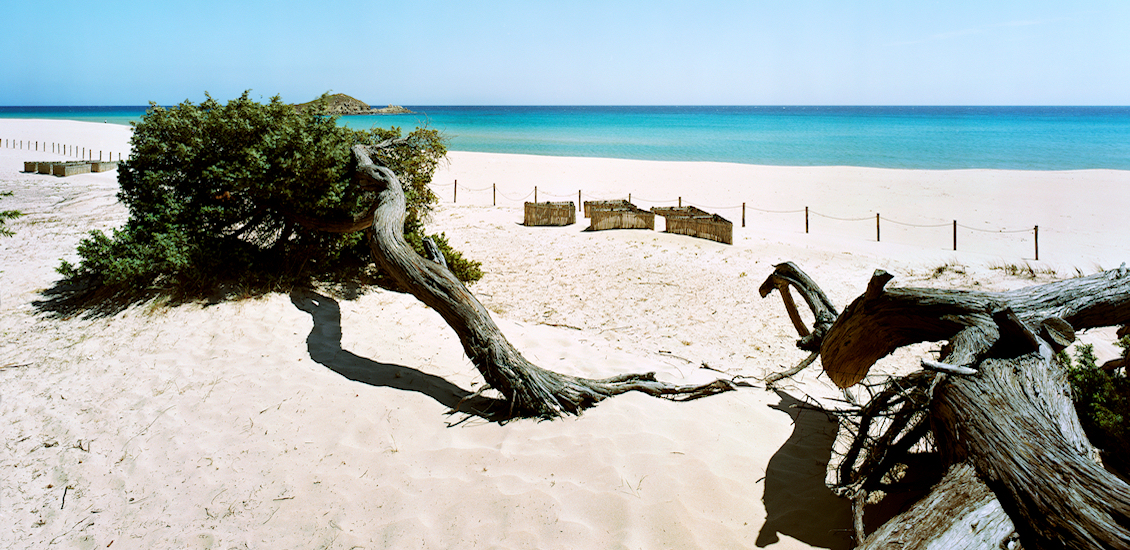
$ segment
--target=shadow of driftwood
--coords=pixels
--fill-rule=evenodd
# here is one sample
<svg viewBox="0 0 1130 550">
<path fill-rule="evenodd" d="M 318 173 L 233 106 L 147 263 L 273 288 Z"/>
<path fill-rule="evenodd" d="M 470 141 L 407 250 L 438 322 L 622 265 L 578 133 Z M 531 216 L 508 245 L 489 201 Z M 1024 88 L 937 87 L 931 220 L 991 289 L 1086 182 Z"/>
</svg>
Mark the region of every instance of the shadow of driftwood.
<svg viewBox="0 0 1130 550">
<path fill-rule="evenodd" d="M 380 386 L 421 393 L 450 408 L 452 412 L 460 412 L 493 421 L 509 420 L 500 401 L 476 395 L 455 385 L 443 378 L 401 365 L 377 362 L 342 349 L 341 344 L 342 334 L 340 309 L 338 303 L 333 299 L 308 290 L 296 290 L 290 293 L 291 302 L 299 309 L 311 315 L 314 325 L 306 341 L 310 357 L 316 362 L 351 380 L 375 386 Z"/>
<path fill-rule="evenodd" d="M 793 433 L 769 461 L 765 475 L 763 500 L 767 517 L 756 542 L 757 547 L 765 547 L 779 541 L 778 532 L 813 546 L 838 550 L 853 548 L 853 535 L 851 505 L 850 501 L 837 497 L 825 484 L 826 471 L 837 432 L 837 421 L 829 415 L 810 406 L 782 391 L 776 391 L 781 403 L 770 406 L 791 416 L 794 426 Z"/>
</svg>

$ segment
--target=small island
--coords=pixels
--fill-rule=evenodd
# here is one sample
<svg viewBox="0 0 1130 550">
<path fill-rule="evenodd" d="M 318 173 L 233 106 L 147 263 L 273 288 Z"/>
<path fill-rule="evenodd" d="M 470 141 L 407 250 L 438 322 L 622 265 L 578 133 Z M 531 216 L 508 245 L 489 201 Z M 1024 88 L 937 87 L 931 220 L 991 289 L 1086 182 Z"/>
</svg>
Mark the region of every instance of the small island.
<svg viewBox="0 0 1130 550">
<path fill-rule="evenodd" d="M 340 93 L 326 96 L 306 103 L 294 105 L 296 109 L 301 110 L 317 106 L 327 114 L 336 115 L 387 115 L 414 114 L 414 112 L 401 106 L 391 105 L 381 108 L 376 108 L 348 95 Z"/>
</svg>

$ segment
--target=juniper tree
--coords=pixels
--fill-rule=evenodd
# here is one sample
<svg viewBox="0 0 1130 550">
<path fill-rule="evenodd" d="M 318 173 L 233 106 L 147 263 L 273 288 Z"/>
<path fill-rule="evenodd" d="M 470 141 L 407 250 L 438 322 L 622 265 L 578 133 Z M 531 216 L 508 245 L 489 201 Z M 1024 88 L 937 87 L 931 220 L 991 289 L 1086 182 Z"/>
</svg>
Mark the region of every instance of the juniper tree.
<svg viewBox="0 0 1130 550">
<path fill-rule="evenodd" d="M 427 185 L 447 152 L 443 137 L 435 130 L 420 127 L 404 136 L 399 128 L 354 130 L 339 125 L 337 117 L 321 115 L 317 109 L 296 109 L 275 96 L 266 104 L 253 101 L 247 92 L 223 105 L 209 96 L 200 105 L 188 101 L 167 109 L 154 103 L 134 126 L 131 157 L 119 166 L 120 199 L 130 211 L 126 224 L 108 234 L 95 230 L 78 245 L 79 264 L 64 263 L 58 268 L 68 285 L 78 283 L 101 294 L 129 298 L 160 292 L 191 296 L 233 289 L 253 293 L 319 280 L 366 284 L 378 282 L 381 276 L 373 264 L 362 232 L 329 232 L 318 230 L 318 222 L 363 221 L 374 203 L 373 194 L 355 183 L 356 162 L 349 151 L 353 145 L 382 143 L 395 138 L 395 146 L 382 148 L 382 162 L 393 167 L 403 178 L 409 213 L 403 227 L 410 243 L 421 249 L 426 217 L 437 200 Z M 472 281 L 480 277 L 479 263 L 466 260 L 448 246 L 442 234 L 433 237 L 460 279 Z"/>
</svg>

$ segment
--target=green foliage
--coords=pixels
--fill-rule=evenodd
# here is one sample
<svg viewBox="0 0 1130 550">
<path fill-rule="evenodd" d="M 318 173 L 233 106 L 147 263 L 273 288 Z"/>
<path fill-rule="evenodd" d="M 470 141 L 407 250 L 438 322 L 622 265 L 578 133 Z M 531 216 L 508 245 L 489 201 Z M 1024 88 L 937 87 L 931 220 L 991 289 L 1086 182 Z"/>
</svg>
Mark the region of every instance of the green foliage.
<svg viewBox="0 0 1130 550">
<path fill-rule="evenodd" d="M 22 216 L 22 212 L 15 210 L 7 210 L 5 211 L 0 211 L 0 236 L 11 236 L 14 234 L 10 229 L 5 226 L 5 221 Z M 10 190 L 6 192 L 0 192 L 0 197 L 10 196 L 13 194 Z"/>
<path fill-rule="evenodd" d="M 481 263 L 476 261 L 472 261 L 464 258 L 461 253 L 451 247 L 448 242 L 444 233 L 429 236 L 444 256 L 449 269 L 462 280 L 478 281 L 482 276 Z M 423 238 L 419 232 L 406 233 L 406 239 L 418 254 L 424 255 Z"/>
<path fill-rule="evenodd" d="M 1126 462 L 1130 454 L 1130 395 L 1130 382 L 1124 374 L 1105 371 L 1097 366 L 1093 346 L 1089 344 L 1077 345 L 1074 364 L 1068 360 L 1068 374 L 1077 413 L 1088 438 L 1103 451 L 1104 462 L 1125 479 L 1130 477 L 1130 462 Z M 1130 346 L 1130 339 L 1125 337 L 1118 342 L 1124 351 Z"/>
<path fill-rule="evenodd" d="M 167 109 L 153 104 L 133 130 L 131 157 L 119 166 L 120 199 L 131 211 L 128 222 L 108 236 L 96 230 L 78 246 L 80 264 L 63 263 L 58 269 L 69 284 L 84 282 L 113 295 L 127 298 L 157 292 L 194 297 L 234 288 L 253 294 L 321 280 L 364 285 L 380 281 L 362 232 L 335 234 L 304 228 L 297 220 L 310 219 L 345 222 L 363 217 L 377 197 L 354 182 L 356 164 L 349 149 L 356 144 L 372 144 L 403 137 L 399 128 L 358 131 L 337 125 L 336 117 L 320 115 L 316 109 L 297 110 L 274 96 L 266 105 L 254 101 L 246 93 L 224 105 L 209 97 L 199 105 L 189 102 Z M 421 240 L 424 220 L 437 199 L 427 186 L 447 148 L 436 130 L 417 129 L 376 157 L 401 177 L 407 201 L 406 233 Z M 478 265 L 467 261 L 458 276 L 471 281 Z"/>
</svg>

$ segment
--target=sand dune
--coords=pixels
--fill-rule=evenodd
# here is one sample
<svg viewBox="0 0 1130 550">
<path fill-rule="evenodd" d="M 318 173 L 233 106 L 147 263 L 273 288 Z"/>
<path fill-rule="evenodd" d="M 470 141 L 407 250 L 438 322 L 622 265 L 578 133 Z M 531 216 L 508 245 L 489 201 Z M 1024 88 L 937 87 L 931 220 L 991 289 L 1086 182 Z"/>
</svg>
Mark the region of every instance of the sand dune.
<svg viewBox="0 0 1130 550">
<path fill-rule="evenodd" d="M 9 224 L 17 235 L 0 239 L 0 413 L 4 418 L 0 492 L 0 546 L 7 548 L 77 547 L 82 548 L 849 548 L 848 504 L 833 497 L 822 484 L 833 427 L 823 415 L 790 407 L 806 397 L 835 395 L 815 366 L 777 394 L 758 387 L 682 404 L 631 393 L 608 400 L 581 416 L 552 422 L 518 421 L 500 425 L 444 413 L 482 383 L 452 332 L 434 312 L 409 296 L 376 289 L 349 300 L 315 289 L 246 300 L 165 308 L 142 305 L 109 317 L 52 318 L 34 305 L 59 277 L 52 271 L 89 229 L 110 229 L 125 220 L 113 172 L 58 178 L 18 172 L 28 152 L 0 148 L 0 189 L 16 193 L 0 203 L 28 214 Z M 780 260 L 795 260 L 842 306 L 861 292 L 871 271 L 880 267 L 899 275 L 893 284 L 970 285 L 1004 289 L 1032 283 L 990 267 L 1024 262 L 1064 270 L 1121 264 L 1130 246 L 1109 229 L 1121 207 L 1108 197 L 1130 181 L 1127 172 L 898 171 L 851 168 L 795 168 L 454 153 L 434 182 L 442 200 L 429 226 L 483 265 L 486 276 L 472 288 L 516 347 L 541 367 L 593 378 L 648 370 L 669 381 L 702 382 L 720 376 L 760 377 L 804 358 L 778 297 L 761 300 L 756 288 Z M 952 220 L 994 228 L 1041 225 L 1041 263 L 1035 263 L 1022 236 L 998 235 L 956 253 L 947 249 L 950 237 L 894 229 L 877 244 L 870 227 L 822 225 L 805 235 L 802 217 L 750 212 L 731 246 L 654 231 L 583 232 L 586 223 L 557 228 L 521 227 L 521 200 L 537 184 L 540 199 L 576 200 L 577 189 L 598 198 L 677 199 L 706 206 L 755 205 L 765 210 L 811 209 L 846 218 L 882 214 L 930 223 Z M 1 120 L 0 137 L 99 142 L 94 147 L 125 145 L 129 130 L 109 125 Z M 884 360 L 882 369 L 904 369 L 917 360 L 909 351 Z M 963 266 L 935 277 L 935 268 L 948 262 Z M 491 183 L 507 198 L 491 207 Z"/>
</svg>

